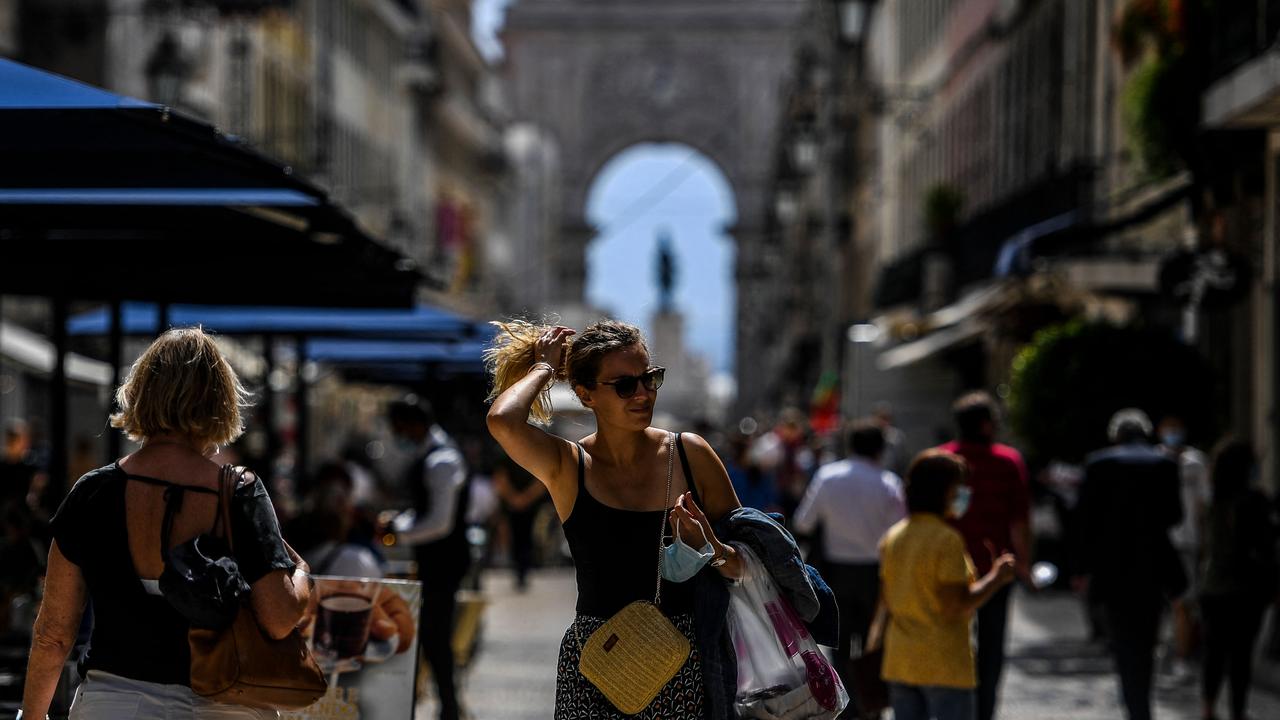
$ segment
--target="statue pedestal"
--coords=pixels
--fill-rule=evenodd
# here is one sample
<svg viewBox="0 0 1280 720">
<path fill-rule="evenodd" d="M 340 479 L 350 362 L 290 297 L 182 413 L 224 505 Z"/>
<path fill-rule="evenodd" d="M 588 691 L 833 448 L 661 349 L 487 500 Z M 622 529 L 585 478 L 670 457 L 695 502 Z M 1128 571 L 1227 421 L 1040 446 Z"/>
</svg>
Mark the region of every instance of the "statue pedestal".
<svg viewBox="0 0 1280 720">
<path fill-rule="evenodd" d="M 710 410 L 708 389 L 710 378 L 709 368 L 703 358 L 689 355 L 684 342 L 684 319 L 681 313 L 671 310 L 658 310 L 651 319 L 650 341 L 651 363 L 667 367 L 666 378 L 657 403 L 657 410 L 687 422 L 707 417 Z"/>
</svg>

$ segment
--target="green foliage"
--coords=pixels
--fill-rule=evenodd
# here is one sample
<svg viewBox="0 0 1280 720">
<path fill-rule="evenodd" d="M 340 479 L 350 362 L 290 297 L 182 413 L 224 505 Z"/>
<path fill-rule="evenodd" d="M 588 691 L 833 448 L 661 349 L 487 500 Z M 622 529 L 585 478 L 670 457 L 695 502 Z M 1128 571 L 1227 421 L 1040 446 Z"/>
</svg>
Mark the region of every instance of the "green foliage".
<svg viewBox="0 0 1280 720">
<path fill-rule="evenodd" d="M 1013 360 L 1009 406 L 1011 426 L 1022 440 L 1029 458 L 1036 463 L 1059 459 L 1078 463 L 1088 453 L 1107 444 L 1106 427 L 1113 412 L 1126 407 L 1139 407 L 1151 415 L 1154 423 L 1164 412 L 1182 415 L 1193 438 L 1212 438 L 1212 376 L 1197 350 L 1160 331 L 1075 320 L 1040 330 Z"/>
<path fill-rule="evenodd" d="M 1204 23 L 1193 22 L 1201 13 L 1186 0 L 1128 0 L 1112 29 L 1113 42 L 1126 67 L 1140 63 L 1127 80 L 1122 90 L 1121 105 L 1127 145 L 1142 162 L 1147 175 L 1158 178 L 1174 174 L 1194 153 L 1195 139 L 1199 130 L 1201 74 L 1193 66 L 1193 48 L 1203 44 Z M 1201 7 L 1207 9 L 1209 4 L 1201 0 Z"/>
<path fill-rule="evenodd" d="M 1153 177 L 1166 177 L 1177 170 L 1189 113 L 1193 116 L 1197 109 L 1186 106 L 1185 78 L 1180 57 L 1150 55 L 1127 81 L 1122 94 L 1122 110 L 1128 144 L 1142 161 L 1146 172 Z"/>
</svg>

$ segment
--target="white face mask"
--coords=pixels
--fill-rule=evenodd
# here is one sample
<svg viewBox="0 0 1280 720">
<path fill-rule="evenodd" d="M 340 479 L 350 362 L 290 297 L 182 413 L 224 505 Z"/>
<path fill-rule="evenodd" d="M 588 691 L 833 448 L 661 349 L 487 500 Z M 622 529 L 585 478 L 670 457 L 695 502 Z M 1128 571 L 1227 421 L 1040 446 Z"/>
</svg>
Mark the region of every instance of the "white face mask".
<svg viewBox="0 0 1280 720">
<path fill-rule="evenodd" d="M 664 549 L 664 555 L 661 565 L 661 573 L 664 578 L 672 582 L 682 583 L 695 576 L 714 556 L 714 549 L 705 536 L 705 531 L 699 526 L 704 538 L 704 544 L 701 550 L 696 550 L 683 542 L 680 537 L 680 524 L 676 523 L 676 540 Z"/>
<path fill-rule="evenodd" d="M 953 518 L 961 518 L 966 514 L 971 502 L 972 492 L 971 488 L 967 485 L 959 485 L 949 507 L 949 515 Z"/>
</svg>

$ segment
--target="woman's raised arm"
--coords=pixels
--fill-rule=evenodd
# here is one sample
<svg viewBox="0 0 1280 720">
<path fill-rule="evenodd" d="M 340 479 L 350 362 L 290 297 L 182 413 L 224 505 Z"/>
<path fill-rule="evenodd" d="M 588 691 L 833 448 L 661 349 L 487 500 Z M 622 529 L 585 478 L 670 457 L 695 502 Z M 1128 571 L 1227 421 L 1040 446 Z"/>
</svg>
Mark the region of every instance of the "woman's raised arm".
<svg viewBox="0 0 1280 720">
<path fill-rule="evenodd" d="M 565 469 L 574 467 L 572 444 L 529 423 L 529 418 L 535 404 L 555 377 L 557 368 L 561 366 L 565 342 L 575 331 L 565 327 L 548 328 L 539 336 L 532 348 L 533 363 L 524 374 L 513 382 L 495 398 L 487 417 L 487 428 L 509 457 L 534 475 L 550 490 L 557 507 L 572 499 L 565 496 L 566 477 L 577 477 Z"/>
</svg>

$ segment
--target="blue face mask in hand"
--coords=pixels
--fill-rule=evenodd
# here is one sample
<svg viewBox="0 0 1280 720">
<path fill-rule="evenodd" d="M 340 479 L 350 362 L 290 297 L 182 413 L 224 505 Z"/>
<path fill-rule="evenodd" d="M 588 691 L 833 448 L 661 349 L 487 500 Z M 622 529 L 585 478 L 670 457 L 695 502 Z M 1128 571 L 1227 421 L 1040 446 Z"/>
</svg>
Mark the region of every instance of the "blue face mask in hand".
<svg viewBox="0 0 1280 720">
<path fill-rule="evenodd" d="M 701 550 L 696 550 L 683 542 L 680 538 L 679 532 L 680 524 L 676 523 L 676 538 L 674 542 L 665 548 L 661 568 L 661 575 L 670 582 L 682 583 L 696 575 L 714 556 L 714 549 L 705 536 L 703 530 L 704 544 Z"/>
</svg>

